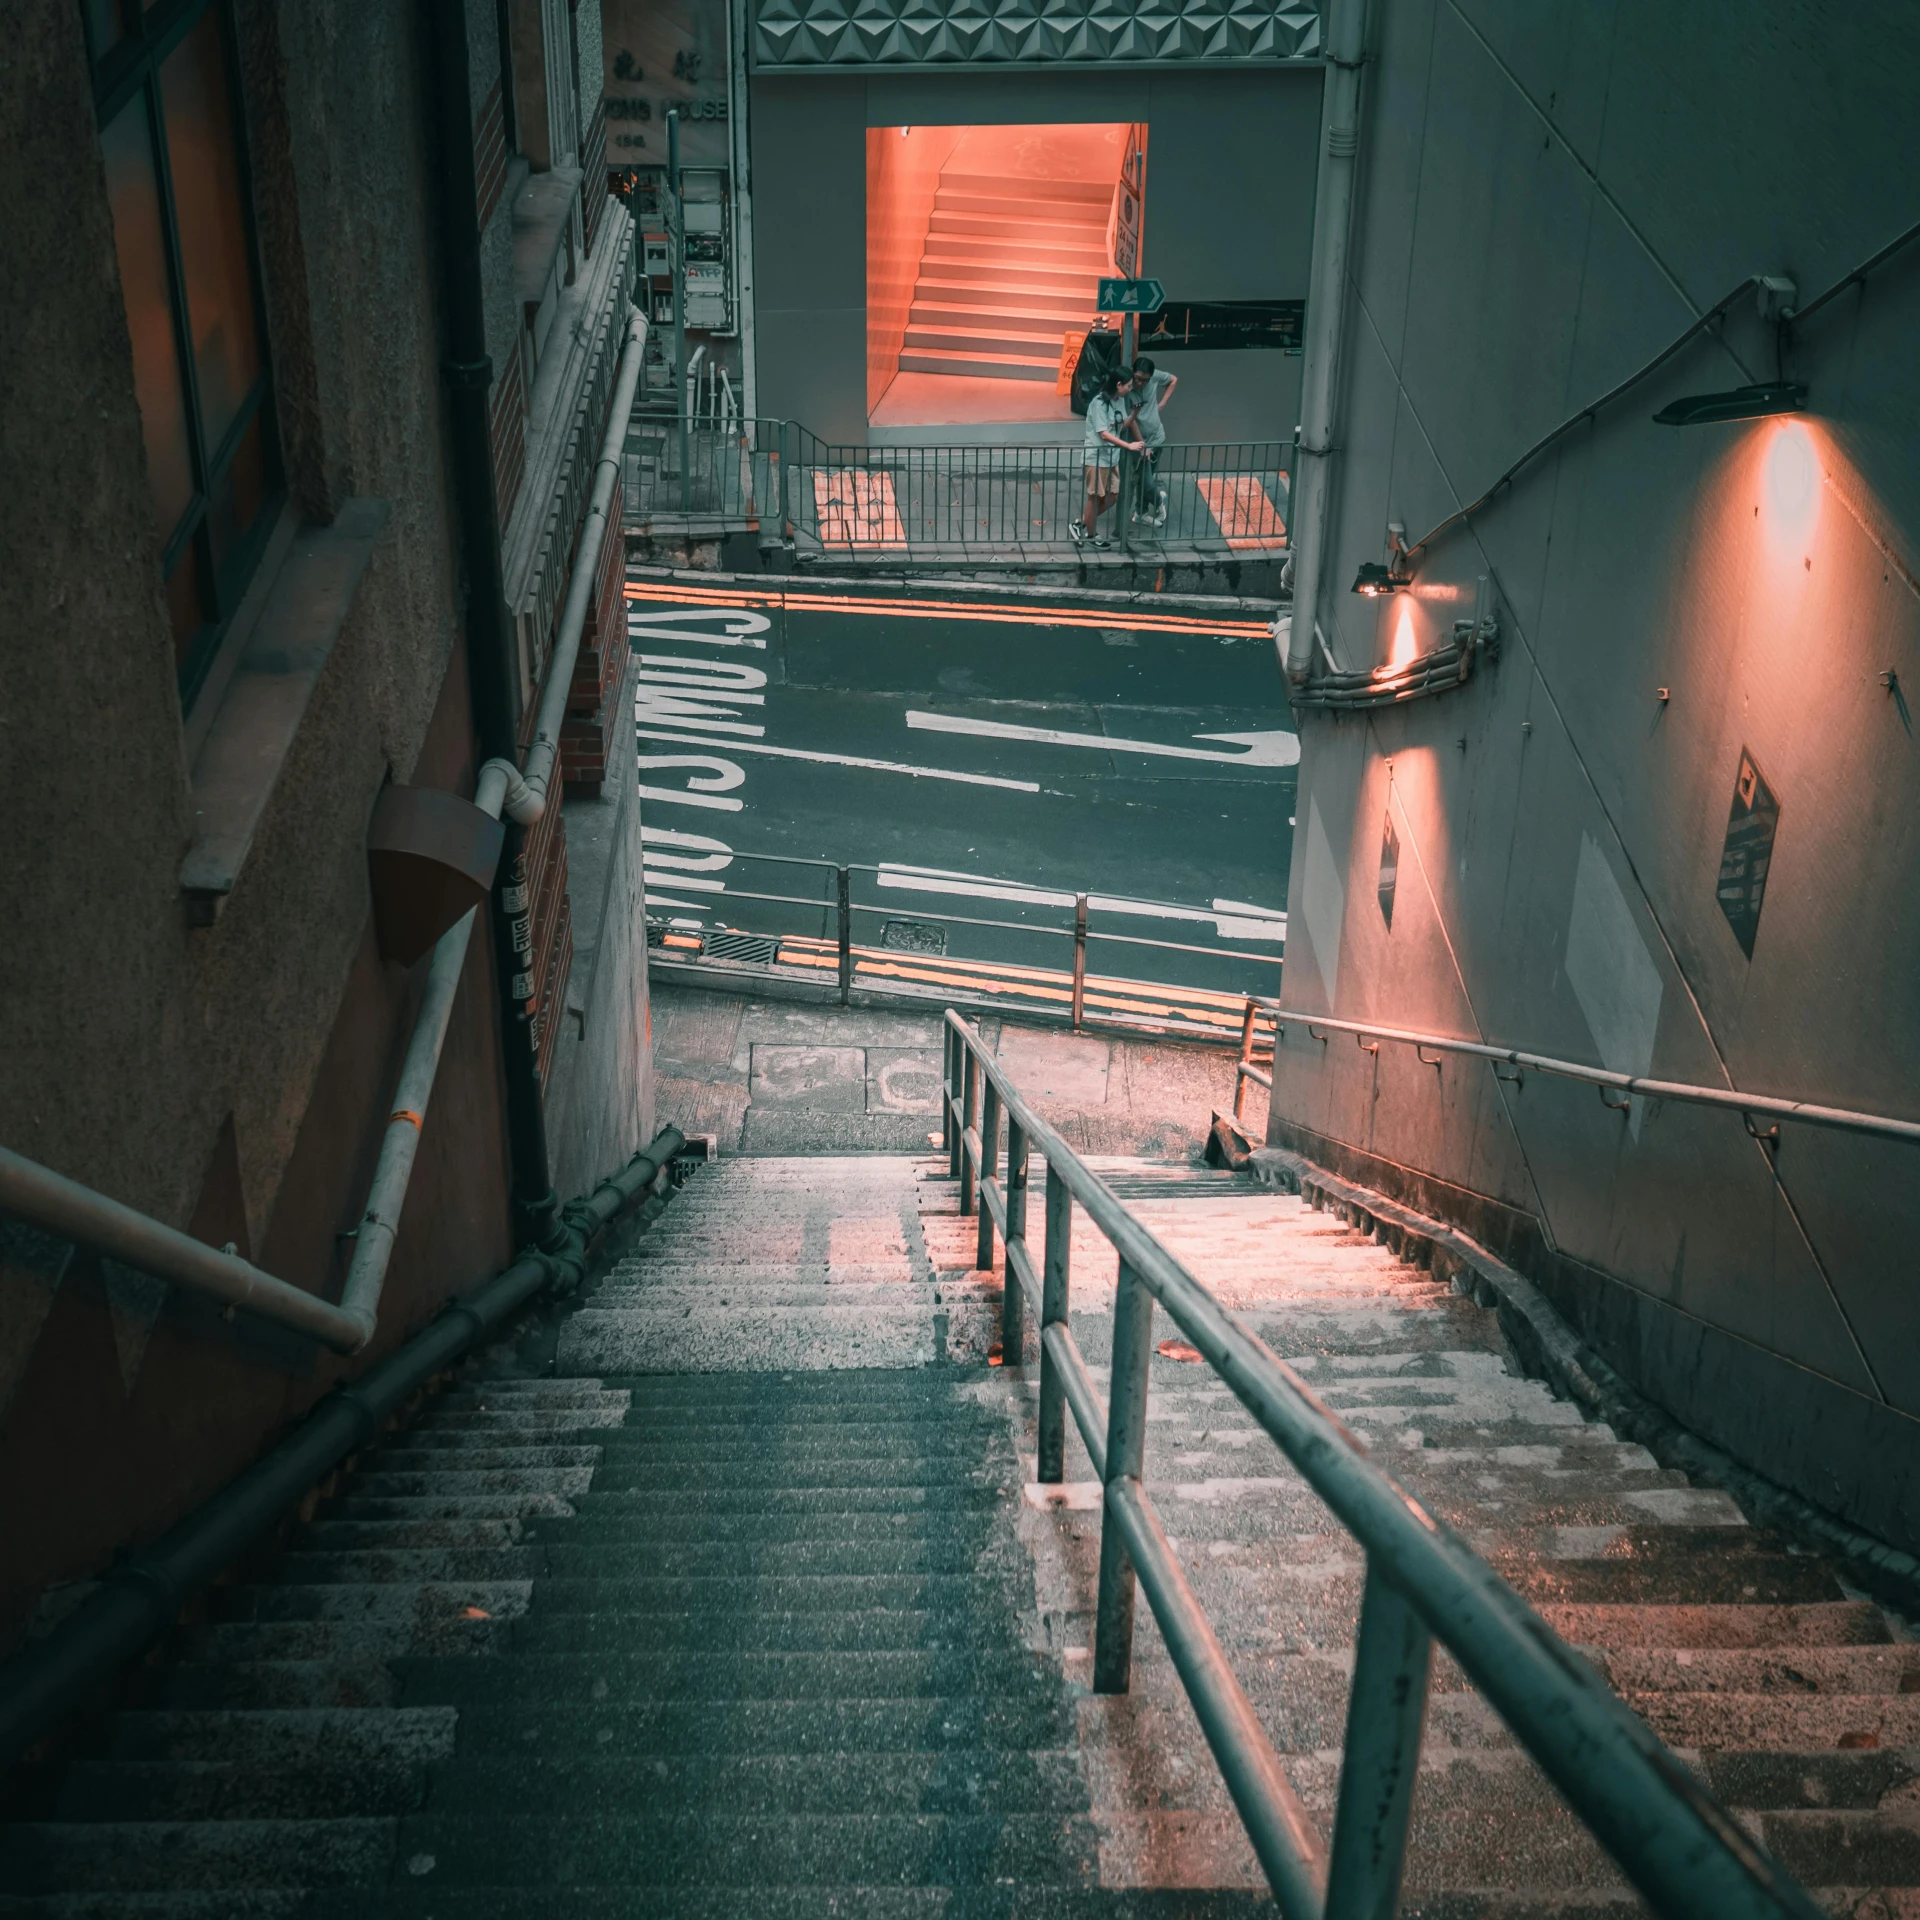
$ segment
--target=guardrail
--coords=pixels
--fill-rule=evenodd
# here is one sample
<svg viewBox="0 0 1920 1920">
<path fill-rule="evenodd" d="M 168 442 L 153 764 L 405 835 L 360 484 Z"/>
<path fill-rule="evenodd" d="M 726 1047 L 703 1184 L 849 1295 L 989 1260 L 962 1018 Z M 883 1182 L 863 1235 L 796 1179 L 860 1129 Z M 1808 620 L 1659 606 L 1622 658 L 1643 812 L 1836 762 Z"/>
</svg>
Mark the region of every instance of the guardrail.
<svg viewBox="0 0 1920 1920">
<path fill-rule="evenodd" d="M 1364 1051 L 1375 1052 L 1382 1041 L 1413 1047 L 1422 1064 L 1438 1067 L 1440 1062 L 1424 1058 L 1428 1050 L 1492 1062 L 1495 1076 L 1519 1087 L 1529 1071 L 1591 1084 L 1609 1109 L 1626 1114 L 1634 1097 L 1699 1105 L 1739 1113 L 1751 1137 L 1777 1150 L 1780 1120 L 1907 1141 L 1920 1141 L 1920 1121 L 1733 1089 L 1667 1081 L 1452 1037 L 1281 1009 L 1277 1000 L 1249 995 L 1245 1019 L 1250 1023 L 1257 1009 L 1273 1019 L 1275 1046 L 1289 1024 L 1304 1027 L 1310 1037 L 1326 1044 L 1328 1032 L 1352 1034 Z M 1246 1069 L 1244 1053 L 1242 1074 L 1271 1089 L 1271 1078 Z M 1764 1131 L 1754 1125 L 1755 1115 L 1775 1122 Z M 1500 1074 L 1502 1064 L 1515 1068 L 1512 1074 Z"/>
<path fill-rule="evenodd" d="M 649 949 L 657 970 L 663 963 L 681 981 L 725 987 L 753 978 L 831 982 L 843 1005 L 854 998 L 1015 1008 L 1072 1025 L 1142 1030 L 1228 1044 L 1242 1024 L 1247 978 L 1272 979 L 1281 967 L 1282 922 L 1167 903 L 939 875 L 908 867 L 835 863 L 795 856 L 702 853 L 689 835 L 648 843 L 646 872 Z M 928 904 L 943 893 L 1001 903 L 1003 912 L 966 913 Z M 1214 937 L 1185 939 L 1122 929 L 1126 920 L 1197 933 L 1211 925 Z M 769 884 L 742 887 L 740 870 Z"/>
<path fill-rule="evenodd" d="M 658 520 L 702 519 L 758 531 L 804 555 L 846 557 L 955 557 L 1073 551 L 1069 526 L 1080 520 L 1086 497 L 1081 444 L 886 446 L 832 445 L 791 420 L 691 421 L 684 431 L 671 419 L 636 412 L 629 425 L 623 471 L 626 523 L 644 529 Z M 1120 550 L 1150 552 L 1171 549 L 1223 555 L 1285 551 L 1295 443 L 1283 440 L 1174 445 L 1162 448 L 1150 476 L 1140 456 L 1120 455 L 1121 500 L 1100 528 Z"/>
<path fill-rule="evenodd" d="M 1037 1303 L 1040 1334 L 1038 1480 L 1062 1482 L 1068 1408 L 1104 1487 L 1094 1653 L 1094 1690 L 1116 1694 L 1129 1688 L 1136 1584 L 1143 1585 L 1163 1638 L 1286 1920 L 1379 1920 L 1397 1910 L 1435 1641 L 1442 1644 L 1653 1909 L 1671 1920 L 1815 1920 L 1821 1910 L 1661 1741 L 1482 1559 L 1368 1460 L 1360 1443 L 1269 1348 L 1171 1255 L 1020 1095 L 966 1022 L 948 1010 L 941 1129 L 965 1214 L 979 1213 L 977 1266 L 990 1269 L 996 1229 L 1006 1249 L 1001 1343 L 1005 1365 L 1023 1364 L 1025 1304 Z M 1364 1550 L 1367 1564 L 1331 1846 L 1321 1840 L 1187 1579 L 1142 1483 L 1154 1305 L 1160 1305 Z M 1113 1326 L 1110 1404 L 1103 1406 L 1069 1324 L 1072 1208 L 1077 1201 L 1115 1250 L 1119 1264 Z M 1031 1154 L 1037 1149 L 1045 1166 L 1044 1267 L 1037 1270 L 1026 1242 Z"/>
</svg>

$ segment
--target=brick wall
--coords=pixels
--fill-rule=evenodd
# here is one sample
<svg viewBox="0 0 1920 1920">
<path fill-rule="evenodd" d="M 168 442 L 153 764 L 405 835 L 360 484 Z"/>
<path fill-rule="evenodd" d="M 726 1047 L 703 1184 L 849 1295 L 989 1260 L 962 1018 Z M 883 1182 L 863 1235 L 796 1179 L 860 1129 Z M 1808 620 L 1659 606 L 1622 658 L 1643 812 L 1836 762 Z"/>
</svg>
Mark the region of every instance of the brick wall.
<svg viewBox="0 0 1920 1920">
<path fill-rule="evenodd" d="M 562 737 L 562 767 L 567 788 L 597 792 L 606 779 L 610 755 L 618 738 L 631 739 L 631 716 L 625 712 L 631 654 L 627 636 L 623 582 L 622 497 L 620 479 L 616 476 L 608 520 L 571 686 Z"/>
<path fill-rule="evenodd" d="M 497 368 L 491 400 L 490 425 L 498 520 L 504 531 L 519 496 L 526 469 L 527 403 L 523 366 L 518 352 L 513 352 L 503 367 Z"/>
<path fill-rule="evenodd" d="M 582 141 L 581 154 L 582 178 L 580 189 L 586 250 L 591 254 L 598 225 L 607 203 L 606 114 L 604 97 L 596 100 L 592 118 Z"/>
<path fill-rule="evenodd" d="M 474 169 L 479 227 L 484 231 L 498 205 L 507 178 L 507 158 L 501 84 L 497 79 L 476 117 L 474 129 Z"/>
</svg>

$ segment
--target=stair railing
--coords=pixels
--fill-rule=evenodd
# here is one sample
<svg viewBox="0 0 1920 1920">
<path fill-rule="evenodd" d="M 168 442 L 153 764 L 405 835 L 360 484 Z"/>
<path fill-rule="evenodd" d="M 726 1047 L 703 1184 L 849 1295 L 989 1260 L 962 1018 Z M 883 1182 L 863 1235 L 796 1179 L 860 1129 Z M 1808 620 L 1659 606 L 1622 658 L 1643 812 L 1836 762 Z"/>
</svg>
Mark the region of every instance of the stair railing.
<svg viewBox="0 0 1920 1920">
<path fill-rule="evenodd" d="M 1740 1114 L 1750 1135 L 1772 1150 L 1780 1145 L 1780 1120 L 1907 1141 L 1920 1141 L 1920 1121 L 1740 1090 L 1661 1080 L 1475 1041 L 1282 1008 L 1278 1000 L 1248 996 L 1242 1034 L 1250 1035 L 1257 1012 L 1271 1020 L 1275 1050 L 1289 1025 L 1303 1027 L 1311 1039 L 1325 1044 L 1331 1032 L 1351 1033 L 1361 1044 L 1385 1042 L 1414 1047 L 1425 1065 L 1440 1065 L 1423 1057 L 1428 1050 L 1492 1062 L 1498 1077 L 1518 1087 L 1528 1071 L 1594 1085 L 1605 1105 L 1621 1114 L 1629 1111 L 1633 1097 L 1705 1106 Z M 1249 1046 L 1244 1041 L 1240 1076 L 1271 1090 L 1272 1076 L 1252 1066 Z M 1755 1125 L 1756 1116 L 1774 1123 L 1765 1129 Z M 1498 1074 L 1501 1065 L 1513 1067 L 1513 1074 Z"/>
<path fill-rule="evenodd" d="M 1816 1920 L 1819 1908 L 1696 1777 L 1487 1563 L 1369 1460 L 1361 1443 L 1286 1365 L 1144 1228 L 1081 1158 L 1022 1098 L 972 1026 L 947 1011 L 941 1132 L 964 1215 L 979 1211 L 977 1266 L 990 1268 L 996 1229 L 1006 1249 L 1001 1350 L 1009 1367 L 1024 1361 L 1024 1302 L 1038 1303 L 1040 1330 L 1038 1480 L 1063 1481 L 1067 1408 L 1104 1487 L 1094 1654 L 1094 1690 L 1120 1694 L 1129 1688 L 1136 1584 L 1141 1585 L 1281 1911 L 1289 1920 L 1388 1920 L 1398 1905 L 1435 1642 L 1441 1643 L 1653 1909 L 1671 1920 Z M 1331 1847 L 1323 1843 L 1193 1591 L 1142 1483 L 1154 1306 L 1158 1303 L 1365 1551 L 1367 1562 Z M 1110 1403 L 1104 1406 L 1069 1326 L 1069 1253 L 1076 1201 L 1118 1254 Z M 1036 1269 L 1027 1241 L 1030 1156 L 1037 1150 L 1045 1167 L 1044 1268 Z"/>
</svg>

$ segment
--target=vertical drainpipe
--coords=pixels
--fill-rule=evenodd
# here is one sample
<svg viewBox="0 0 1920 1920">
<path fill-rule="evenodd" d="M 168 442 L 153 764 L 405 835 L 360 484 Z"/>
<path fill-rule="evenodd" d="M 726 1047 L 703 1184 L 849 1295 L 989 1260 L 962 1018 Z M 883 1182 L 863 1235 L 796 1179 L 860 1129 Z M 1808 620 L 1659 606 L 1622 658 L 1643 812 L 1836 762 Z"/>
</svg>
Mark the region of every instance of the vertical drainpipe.
<svg viewBox="0 0 1920 1920">
<path fill-rule="evenodd" d="M 1305 329 L 1301 424 L 1297 456 L 1298 490 L 1294 503 L 1293 610 L 1283 666 L 1291 682 L 1302 684 L 1310 673 L 1325 551 L 1333 453 L 1332 436 L 1339 353 L 1347 312 L 1348 256 L 1358 140 L 1359 85 L 1365 34 L 1365 0 L 1326 0 L 1325 71 L 1321 149 L 1316 190 L 1311 271 Z"/>
<path fill-rule="evenodd" d="M 489 395 L 493 373 L 487 350 L 473 139 L 465 0 L 429 0 L 430 35 L 427 116 L 437 142 L 446 357 L 457 516 L 466 590 L 465 625 L 473 703 L 482 759 L 501 757 L 518 765 L 513 714 L 518 691 L 503 577 L 498 503 L 494 486 Z M 527 917 L 516 881 L 526 833 L 510 820 L 490 903 L 512 1173 L 516 1237 L 544 1245 L 559 1231 L 548 1158 L 542 1092 L 530 1021 L 511 987 L 525 967 L 517 951 L 515 923 Z"/>
</svg>

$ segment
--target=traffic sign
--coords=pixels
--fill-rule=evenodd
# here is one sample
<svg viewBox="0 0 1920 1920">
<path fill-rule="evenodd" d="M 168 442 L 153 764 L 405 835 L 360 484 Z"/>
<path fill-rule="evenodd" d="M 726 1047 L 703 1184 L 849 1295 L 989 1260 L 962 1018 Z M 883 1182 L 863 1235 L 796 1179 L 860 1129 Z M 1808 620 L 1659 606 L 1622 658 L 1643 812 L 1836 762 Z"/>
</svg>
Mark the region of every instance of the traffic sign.
<svg viewBox="0 0 1920 1920">
<path fill-rule="evenodd" d="M 1165 302 L 1164 286 L 1156 279 L 1100 278 L 1098 288 L 1098 312 L 1142 313 L 1156 313 Z"/>
</svg>

